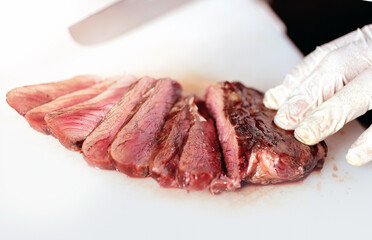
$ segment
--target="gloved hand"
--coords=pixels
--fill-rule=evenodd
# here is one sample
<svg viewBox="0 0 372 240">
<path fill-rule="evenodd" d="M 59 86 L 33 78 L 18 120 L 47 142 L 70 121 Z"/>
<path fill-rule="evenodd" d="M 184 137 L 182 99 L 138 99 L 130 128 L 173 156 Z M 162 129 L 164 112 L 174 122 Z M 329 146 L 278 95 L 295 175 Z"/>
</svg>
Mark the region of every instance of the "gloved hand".
<svg viewBox="0 0 372 240">
<path fill-rule="evenodd" d="M 346 123 L 356 118 L 372 108 L 372 23 L 322 46 L 318 47 L 297 66 L 292 69 L 284 79 L 282 84 L 267 91 L 264 98 L 265 107 L 278 110 L 274 122 L 281 128 L 294 131 L 295 137 L 300 141 L 309 145 L 315 144 L 341 129 Z M 372 160 L 372 125 L 352 145 L 345 157 L 350 164 L 357 166 L 364 164 Z"/>
</svg>

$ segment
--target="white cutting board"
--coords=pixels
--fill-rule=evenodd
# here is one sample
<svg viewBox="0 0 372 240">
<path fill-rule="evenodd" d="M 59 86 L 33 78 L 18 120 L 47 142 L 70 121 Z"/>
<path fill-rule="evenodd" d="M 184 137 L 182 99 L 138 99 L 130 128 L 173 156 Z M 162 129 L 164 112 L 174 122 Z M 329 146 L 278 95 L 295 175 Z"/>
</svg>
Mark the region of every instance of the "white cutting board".
<svg viewBox="0 0 372 240">
<path fill-rule="evenodd" d="M 38 133 L 30 128 L 25 120 L 5 103 L 5 93 L 12 88 L 24 85 L 59 80 L 83 73 L 114 74 L 125 72 L 141 75 L 146 74 L 158 77 L 169 76 L 181 81 L 187 91 L 202 93 L 205 86 L 214 81 L 229 80 L 239 80 L 263 91 L 279 83 L 285 73 L 301 59 L 300 54 L 285 36 L 283 26 L 263 3 L 249 0 L 205 0 L 197 1 L 108 43 L 90 47 L 79 46 L 68 36 L 67 27 L 81 18 L 111 2 L 100 0 L 68 1 L 9 1 L 0 4 L 0 94 L 2 98 L 0 105 L 0 239 L 268 239 L 347 239 L 368 238 L 372 210 L 370 206 L 372 191 L 368 184 L 372 181 L 372 164 L 359 168 L 349 166 L 344 159 L 347 149 L 363 130 L 357 122 L 353 122 L 326 141 L 329 147 L 329 155 L 321 172 L 313 172 L 304 182 L 271 186 L 248 186 L 240 191 L 213 196 L 206 191 L 187 193 L 181 190 L 161 189 L 152 179 L 131 179 L 120 173 L 98 170 L 88 167 L 78 153 L 65 150 L 54 138 Z"/>
</svg>

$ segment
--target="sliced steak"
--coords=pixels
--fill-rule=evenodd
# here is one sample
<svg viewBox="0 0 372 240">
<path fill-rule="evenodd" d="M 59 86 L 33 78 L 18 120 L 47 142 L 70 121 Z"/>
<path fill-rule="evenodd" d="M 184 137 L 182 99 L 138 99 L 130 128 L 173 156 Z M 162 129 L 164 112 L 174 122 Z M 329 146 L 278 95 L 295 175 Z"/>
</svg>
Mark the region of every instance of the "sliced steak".
<svg viewBox="0 0 372 240">
<path fill-rule="evenodd" d="M 121 129 L 112 143 L 110 149 L 110 153 L 115 165 L 116 169 L 133 177 L 144 177 L 148 175 L 148 167 L 149 161 L 153 147 L 156 142 L 157 137 L 161 130 L 168 114 L 174 104 L 181 95 L 181 86 L 176 82 L 170 79 L 159 79 L 152 90 L 148 98 L 129 122 Z"/>
<path fill-rule="evenodd" d="M 189 96 L 179 100 L 172 109 L 160 134 L 151 156 L 149 167 L 152 176 L 162 187 L 177 187 L 184 188 L 188 190 L 201 190 L 209 186 L 211 180 L 222 174 L 221 157 L 217 136 L 212 119 L 206 120 L 208 115 L 203 106 L 203 103 L 194 96 Z M 196 104 L 201 106 L 200 111 Z"/>
<path fill-rule="evenodd" d="M 106 90 L 97 96 L 85 102 L 59 110 L 49 113 L 45 116 L 45 120 L 50 131 L 66 148 L 78 151 L 81 149 L 82 144 L 85 139 L 95 128 L 101 121 L 106 114 L 120 99 L 130 86 L 136 79 L 132 76 L 128 75 L 111 86 Z"/>
<path fill-rule="evenodd" d="M 321 167 L 322 161 L 325 157 L 327 152 L 327 148 L 324 142 L 318 144 L 313 146 L 308 146 L 296 140 L 293 135 L 293 131 L 286 131 L 277 127 L 273 121 L 276 112 L 265 108 L 262 102 L 263 98 L 263 94 L 253 89 L 249 88 L 238 82 L 231 83 L 225 82 L 215 84 L 209 87 L 206 93 L 206 100 L 207 106 L 212 115 L 215 119 L 220 142 L 223 152 L 225 165 L 227 170 L 227 176 L 213 182 L 211 188 L 212 192 L 225 189 L 232 190 L 239 187 L 242 180 L 249 183 L 262 184 L 277 183 L 291 181 L 295 181 L 301 179 L 311 172 L 315 167 Z"/>
<path fill-rule="evenodd" d="M 193 101 L 194 97 L 190 96 L 180 99 L 172 109 L 168 116 L 165 124 L 161 132 L 158 137 L 157 143 L 154 148 L 151 157 L 149 164 L 149 169 L 152 177 L 163 187 L 179 187 L 177 179 L 177 170 L 182 149 L 192 122 L 192 117 L 189 111 L 190 101 Z"/>
<path fill-rule="evenodd" d="M 78 90 L 87 88 L 97 83 L 102 80 L 101 77 L 92 75 L 82 75 L 66 80 L 57 82 L 41 84 L 27 86 L 16 88 L 8 92 L 6 98 L 8 104 L 23 116 L 30 110 L 36 107 L 51 101 L 56 98 Z"/>
<path fill-rule="evenodd" d="M 188 133 L 187 140 L 183 148 L 178 167 L 178 181 L 180 185 L 187 190 L 202 190 L 208 187 L 212 180 L 222 175 L 222 168 L 220 148 L 213 120 L 211 119 L 206 120 L 198 111 L 198 109 L 195 103 L 190 103 L 190 112 L 193 117 L 193 123 Z"/>
<path fill-rule="evenodd" d="M 50 134 L 49 130 L 44 119 L 47 113 L 51 112 L 71 106 L 84 102 L 96 96 L 106 90 L 106 89 L 117 81 L 118 79 L 112 78 L 96 84 L 88 88 L 80 90 L 64 95 L 53 100 L 49 102 L 34 108 L 27 112 L 25 116 L 26 119 L 32 128 L 42 133 Z"/>
<path fill-rule="evenodd" d="M 117 103 L 93 132 L 91 132 L 84 142 L 82 148 L 83 153 L 86 160 L 90 165 L 103 169 L 113 169 L 112 161 L 109 156 L 108 149 L 113 140 L 120 129 L 124 125 L 131 119 L 138 109 L 147 98 L 149 94 L 145 94 L 152 90 L 155 84 L 156 79 L 148 77 L 142 77 L 135 86 L 124 94 L 119 103 Z"/>
</svg>

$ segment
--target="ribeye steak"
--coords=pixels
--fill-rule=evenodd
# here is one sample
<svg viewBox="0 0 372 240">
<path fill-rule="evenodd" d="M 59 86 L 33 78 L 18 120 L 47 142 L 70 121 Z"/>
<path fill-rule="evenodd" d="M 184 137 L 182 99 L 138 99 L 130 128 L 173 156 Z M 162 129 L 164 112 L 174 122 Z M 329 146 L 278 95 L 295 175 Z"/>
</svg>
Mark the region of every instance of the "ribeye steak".
<svg viewBox="0 0 372 240">
<path fill-rule="evenodd" d="M 263 94 L 256 90 L 249 88 L 238 82 L 224 82 L 217 83 L 209 87 L 205 95 L 207 107 L 215 119 L 220 142 L 224 157 L 224 161 L 227 171 L 227 176 L 212 183 L 211 189 L 213 193 L 222 190 L 231 190 L 239 188 L 242 180 L 249 183 L 260 184 L 276 183 L 299 180 L 307 175 L 316 167 L 321 167 L 323 158 L 326 156 L 327 148 L 324 142 L 318 144 L 313 146 L 308 146 L 296 140 L 293 135 L 293 131 L 288 131 L 281 129 L 275 125 L 273 121 L 276 111 L 265 108 L 263 104 Z"/>
</svg>

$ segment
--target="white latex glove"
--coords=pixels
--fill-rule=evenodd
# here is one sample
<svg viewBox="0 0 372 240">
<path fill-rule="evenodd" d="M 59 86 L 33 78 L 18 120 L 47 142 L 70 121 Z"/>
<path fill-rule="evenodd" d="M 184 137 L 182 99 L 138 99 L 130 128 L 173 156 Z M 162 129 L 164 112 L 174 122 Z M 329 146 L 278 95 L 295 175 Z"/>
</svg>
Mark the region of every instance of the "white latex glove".
<svg viewBox="0 0 372 240">
<path fill-rule="evenodd" d="M 294 130 L 295 137 L 300 141 L 309 145 L 315 144 L 341 129 L 346 123 L 356 118 L 372 108 L 372 23 L 322 46 L 316 48 L 312 53 L 305 57 L 301 63 L 290 71 L 284 79 L 282 84 L 267 91 L 264 98 L 265 107 L 278 110 L 274 121 L 279 127 L 289 130 Z M 349 149 L 346 158 L 350 164 L 358 166 L 366 163 L 372 160 L 372 126 L 370 126 Z"/>
</svg>

